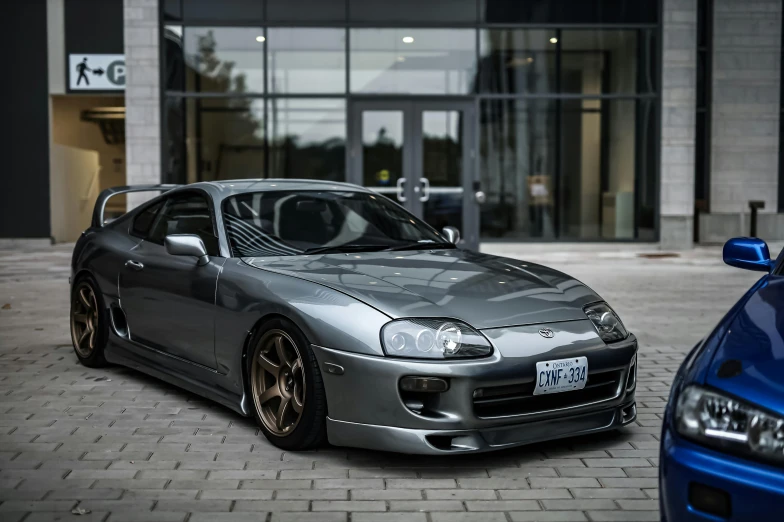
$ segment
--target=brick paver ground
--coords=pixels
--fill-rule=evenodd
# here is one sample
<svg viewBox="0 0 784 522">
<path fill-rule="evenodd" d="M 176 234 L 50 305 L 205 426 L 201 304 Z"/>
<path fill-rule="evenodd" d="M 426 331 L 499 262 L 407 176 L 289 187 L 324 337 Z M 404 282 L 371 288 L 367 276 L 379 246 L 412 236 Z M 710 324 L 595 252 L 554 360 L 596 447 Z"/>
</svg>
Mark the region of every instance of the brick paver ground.
<svg viewBox="0 0 784 522">
<path fill-rule="evenodd" d="M 91 370 L 78 365 L 68 334 L 68 269 L 71 247 L 65 246 L 0 250 L 0 518 L 3 522 L 51 520 L 150 521 L 319 521 L 384 522 L 396 520 L 441 522 L 496 521 L 658 521 L 657 470 L 660 418 L 673 374 L 686 351 L 711 328 L 757 276 L 721 265 L 719 249 L 706 249 L 676 259 L 641 259 L 627 253 L 589 253 L 567 255 L 536 251 L 533 258 L 569 272 L 593 287 L 613 305 L 641 341 L 637 423 L 619 432 L 550 442 L 491 454 L 427 458 L 330 447 L 306 453 L 286 453 L 269 445 L 250 420 L 197 396 L 123 367 Z M 70 514 L 75 507 L 88 511 L 83 517 Z"/>
</svg>

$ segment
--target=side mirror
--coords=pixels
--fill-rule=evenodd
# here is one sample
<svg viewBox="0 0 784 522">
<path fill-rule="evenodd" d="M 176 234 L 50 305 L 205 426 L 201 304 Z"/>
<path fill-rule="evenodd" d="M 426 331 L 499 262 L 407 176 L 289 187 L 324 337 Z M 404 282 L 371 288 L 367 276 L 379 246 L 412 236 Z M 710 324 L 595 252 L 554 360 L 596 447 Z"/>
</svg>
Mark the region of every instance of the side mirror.
<svg viewBox="0 0 784 522">
<path fill-rule="evenodd" d="M 451 243 L 456 244 L 460 241 L 460 233 L 458 229 L 451 226 L 447 226 L 442 229 L 443 234 L 447 240 Z"/>
<path fill-rule="evenodd" d="M 168 254 L 178 256 L 193 256 L 198 258 L 197 266 L 203 266 L 209 262 L 209 258 L 207 254 L 205 245 L 199 236 L 192 234 L 173 234 L 165 237 L 165 248 Z"/>
<path fill-rule="evenodd" d="M 728 265 L 748 270 L 769 272 L 773 267 L 775 263 L 770 257 L 769 249 L 766 243 L 762 240 L 757 238 L 741 237 L 728 240 L 723 247 L 723 260 Z"/>
</svg>

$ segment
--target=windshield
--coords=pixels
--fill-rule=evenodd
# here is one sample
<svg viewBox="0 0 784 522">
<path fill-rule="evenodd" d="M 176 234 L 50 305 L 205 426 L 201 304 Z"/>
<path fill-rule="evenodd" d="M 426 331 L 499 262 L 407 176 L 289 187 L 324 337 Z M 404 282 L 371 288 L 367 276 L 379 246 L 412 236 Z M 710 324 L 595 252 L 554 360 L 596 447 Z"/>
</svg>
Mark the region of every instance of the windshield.
<svg viewBox="0 0 784 522">
<path fill-rule="evenodd" d="M 233 257 L 288 256 L 316 253 L 419 249 L 424 248 L 455 248 L 433 229 L 381 195 L 347 191 L 267 191 L 245 193 L 227 198 L 222 209 Z"/>
</svg>

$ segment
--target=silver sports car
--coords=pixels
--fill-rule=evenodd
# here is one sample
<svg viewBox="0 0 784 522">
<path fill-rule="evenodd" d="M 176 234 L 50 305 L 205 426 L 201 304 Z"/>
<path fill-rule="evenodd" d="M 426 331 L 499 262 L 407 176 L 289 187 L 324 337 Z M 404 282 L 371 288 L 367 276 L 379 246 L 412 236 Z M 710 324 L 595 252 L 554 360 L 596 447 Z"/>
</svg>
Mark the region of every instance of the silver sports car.
<svg viewBox="0 0 784 522">
<path fill-rule="evenodd" d="M 266 179 L 200 183 L 184 186 L 156 185 L 108 189 L 98 197 L 91 225 L 76 243 L 72 261 L 70 326 L 77 358 L 89 368 L 114 363 L 132 367 L 218 402 L 245 416 L 254 416 L 265 436 L 278 447 L 291 450 L 312 448 L 327 440 L 332 444 L 409 453 L 442 454 L 483 451 L 617 428 L 635 420 L 636 339 L 594 291 L 567 275 L 539 265 L 460 249 L 457 229 L 435 230 L 384 196 L 358 186 L 332 182 Z M 117 193 L 158 190 L 160 195 L 110 223 L 104 220 L 105 201 Z"/>
</svg>

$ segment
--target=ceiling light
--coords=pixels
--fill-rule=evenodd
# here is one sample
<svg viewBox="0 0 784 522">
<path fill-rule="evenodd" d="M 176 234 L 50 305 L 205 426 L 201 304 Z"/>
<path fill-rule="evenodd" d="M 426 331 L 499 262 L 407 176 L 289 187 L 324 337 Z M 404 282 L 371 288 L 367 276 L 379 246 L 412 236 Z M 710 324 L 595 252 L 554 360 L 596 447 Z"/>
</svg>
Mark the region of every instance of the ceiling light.
<svg viewBox="0 0 784 522">
<path fill-rule="evenodd" d="M 398 56 L 396 59 L 397 62 L 403 62 L 405 61 L 405 57 L 403 56 Z"/>
<path fill-rule="evenodd" d="M 414 42 L 414 38 L 410 36 L 406 36 L 402 38 L 403 43 L 412 43 Z"/>
<path fill-rule="evenodd" d="M 532 63 L 534 60 L 534 58 L 532 57 L 527 57 L 526 60 L 527 63 Z"/>
<path fill-rule="evenodd" d="M 556 37 L 553 37 L 549 39 L 550 43 L 555 44 L 559 41 L 558 40 Z"/>
<path fill-rule="evenodd" d="M 263 36 L 257 36 L 255 39 L 256 41 L 260 43 L 265 42 L 266 38 Z"/>
</svg>

